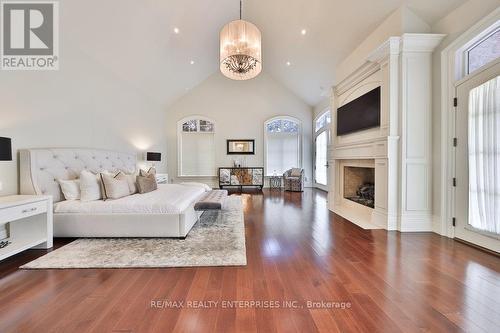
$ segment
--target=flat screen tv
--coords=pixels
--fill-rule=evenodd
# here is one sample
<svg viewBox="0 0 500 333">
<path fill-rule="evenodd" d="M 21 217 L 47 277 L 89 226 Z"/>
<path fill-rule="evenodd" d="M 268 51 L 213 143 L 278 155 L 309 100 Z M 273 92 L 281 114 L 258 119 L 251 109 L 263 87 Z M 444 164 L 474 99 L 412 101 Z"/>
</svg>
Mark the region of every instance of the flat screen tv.
<svg viewBox="0 0 500 333">
<path fill-rule="evenodd" d="M 337 109 L 337 135 L 343 135 L 363 130 L 380 126 L 380 93 L 381 89 L 378 87 Z"/>
</svg>

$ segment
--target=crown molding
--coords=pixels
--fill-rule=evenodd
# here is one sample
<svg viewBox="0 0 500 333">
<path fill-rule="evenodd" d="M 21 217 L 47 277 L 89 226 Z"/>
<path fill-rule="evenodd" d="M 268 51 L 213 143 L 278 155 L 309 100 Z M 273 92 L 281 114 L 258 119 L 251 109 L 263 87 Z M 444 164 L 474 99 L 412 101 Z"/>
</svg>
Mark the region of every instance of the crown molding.
<svg viewBox="0 0 500 333">
<path fill-rule="evenodd" d="M 367 60 L 371 62 L 381 63 L 391 55 L 398 55 L 400 51 L 400 47 L 401 37 L 390 37 L 390 38 L 374 50 L 368 55 Z"/>
<path fill-rule="evenodd" d="M 406 33 L 408 34 L 403 34 L 401 38 L 400 49 L 401 52 L 431 52 L 439 45 L 446 35 L 444 34 L 420 34 Z"/>
</svg>

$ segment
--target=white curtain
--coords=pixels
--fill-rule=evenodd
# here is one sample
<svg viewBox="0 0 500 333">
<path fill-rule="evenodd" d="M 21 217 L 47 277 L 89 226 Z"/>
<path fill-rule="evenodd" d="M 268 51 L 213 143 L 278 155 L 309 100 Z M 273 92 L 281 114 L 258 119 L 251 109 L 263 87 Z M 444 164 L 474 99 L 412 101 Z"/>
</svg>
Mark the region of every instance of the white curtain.
<svg viewBox="0 0 500 333">
<path fill-rule="evenodd" d="M 290 168 L 295 168 L 299 167 L 299 133 L 277 132 L 279 133 L 267 132 L 267 141 L 266 172 L 268 176 L 274 173 L 280 175 Z"/>
<path fill-rule="evenodd" d="M 468 132 L 469 166 L 469 224 L 476 229 L 500 235 L 500 81 L 497 77 L 470 91 L 469 99 Z"/>
</svg>

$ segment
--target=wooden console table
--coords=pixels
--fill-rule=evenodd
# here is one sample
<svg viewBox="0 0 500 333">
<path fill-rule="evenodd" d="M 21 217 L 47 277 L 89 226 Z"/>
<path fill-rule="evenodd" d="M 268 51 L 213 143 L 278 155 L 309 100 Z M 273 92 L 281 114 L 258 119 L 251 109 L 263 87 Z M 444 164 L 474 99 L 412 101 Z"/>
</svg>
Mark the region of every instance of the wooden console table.
<svg viewBox="0 0 500 333">
<path fill-rule="evenodd" d="M 221 167 L 218 172 L 219 182 L 219 188 L 234 186 L 242 188 L 251 186 L 263 188 L 264 184 L 264 167 Z"/>
</svg>

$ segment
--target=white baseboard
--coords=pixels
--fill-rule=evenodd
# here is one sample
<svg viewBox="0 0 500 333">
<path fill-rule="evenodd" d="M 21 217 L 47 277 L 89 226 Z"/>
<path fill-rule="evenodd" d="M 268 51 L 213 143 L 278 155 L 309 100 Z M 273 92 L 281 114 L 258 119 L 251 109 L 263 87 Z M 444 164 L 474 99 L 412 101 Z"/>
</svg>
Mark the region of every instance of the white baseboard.
<svg viewBox="0 0 500 333">
<path fill-rule="evenodd" d="M 433 232 L 433 221 L 431 215 L 413 215 L 415 216 L 407 215 L 401 216 L 400 232 Z"/>
</svg>

